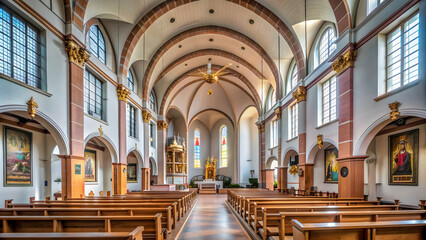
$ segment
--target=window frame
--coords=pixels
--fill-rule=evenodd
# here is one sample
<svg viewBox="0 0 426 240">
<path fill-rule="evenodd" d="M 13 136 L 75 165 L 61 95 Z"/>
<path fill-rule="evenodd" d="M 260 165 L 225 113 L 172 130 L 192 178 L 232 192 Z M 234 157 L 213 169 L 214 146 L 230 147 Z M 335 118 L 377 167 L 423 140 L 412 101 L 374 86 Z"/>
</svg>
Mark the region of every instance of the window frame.
<svg viewBox="0 0 426 240">
<path fill-rule="evenodd" d="M 90 27 L 88 33 L 88 40 L 89 44 L 88 44 L 90 52 L 100 61 L 105 64 L 106 64 L 106 42 L 101 30 L 99 26 L 95 24 Z M 97 34 L 97 36 L 96 41 L 93 42 L 96 44 L 96 48 L 96 52 L 91 51 L 95 49 L 91 49 L 93 48 L 91 39 L 95 40 L 96 39 L 92 38 L 92 28 L 96 28 Z M 100 38 L 102 38 L 103 42 L 103 59 L 100 58 L 100 54 L 99 52 L 100 48 L 102 50 L 100 46 Z"/>
<path fill-rule="evenodd" d="M 154 92 L 155 91 L 151 91 L 149 101 L 149 106 L 151 109 L 152 110 L 155 112 L 156 112 L 156 98 Z"/>
<path fill-rule="evenodd" d="M 42 28 L 37 27 L 28 20 L 4 4 L 0 4 L 0 9 L 8 14 L 9 14 L 9 36 L 4 35 L 4 39 L 10 40 L 9 41 L 8 49 L 2 46 L 3 49 L 10 54 L 9 58 L 11 62 L 0 60 L 6 65 L 10 65 L 10 69 L 4 67 L 5 73 L 0 73 L 2 75 L 6 78 L 10 78 L 28 86 L 45 91 L 46 90 L 45 81 L 45 50 L 44 39 L 42 36 Z M 20 56 L 14 49 L 15 41 L 23 46 L 24 50 L 24 56 Z M 20 43 L 14 36 L 18 33 L 15 33 L 15 28 L 19 31 L 23 33 L 24 39 L 24 44 Z M 16 66 L 15 60 L 16 56 L 22 58 L 26 69 L 22 69 Z M 22 31 L 14 25 L 14 19 L 15 19 L 24 25 L 25 31 Z M 29 60 L 29 51 L 33 52 L 36 57 L 36 63 Z M 24 79 L 17 78 L 15 72 L 18 70 L 23 71 Z M 34 51 L 28 46 L 29 39 L 34 41 L 36 50 Z M 36 75 L 29 71 L 29 63 L 35 66 Z M 35 38 L 31 37 L 28 32 L 29 28 L 35 33 Z M 29 75 L 36 79 L 36 81 L 30 80 Z M 10 70 L 10 75 L 5 72 Z M 7 23 L 2 17 L 1 19 Z M 30 82 L 35 82 L 32 84 L 28 83 Z M 4 58 L 6 61 L 7 57 Z"/>
<path fill-rule="evenodd" d="M 277 119 L 272 121 L 271 122 L 271 131 L 270 136 L 271 134 L 270 143 L 271 148 L 279 147 L 278 146 L 278 126 L 279 120 Z"/>
<path fill-rule="evenodd" d="M 405 50 L 406 44 L 405 40 L 406 37 L 405 32 L 406 34 L 405 24 L 417 15 L 418 15 L 417 33 L 418 35 L 416 39 L 418 40 L 417 47 L 417 61 L 419 61 L 420 55 L 420 19 L 419 10 L 416 10 L 414 13 L 407 17 L 396 26 L 387 33 L 386 32 L 385 53 L 386 62 L 385 67 L 385 94 L 395 91 L 411 83 L 419 80 L 419 62 L 417 64 L 417 79 L 411 81 L 404 84 L 405 78 L 405 71 L 411 68 L 404 69 L 406 63 L 406 58 L 414 53 L 407 55 Z M 400 31 L 400 49 L 399 47 L 400 55 L 399 82 L 399 86 L 392 89 L 387 88 L 389 87 L 388 81 L 389 79 L 388 72 L 389 65 L 388 61 L 388 57 L 396 51 L 394 51 L 389 55 L 388 39 L 391 34 L 399 29 Z M 409 43 L 413 42 L 415 40 L 411 40 Z M 392 78 L 398 75 L 393 75 Z M 408 31 L 412 29 L 411 27 Z M 394 63 L 390 65 L 397 64 Z"/>
<path fill-rule="evenodd" d="M 289 106 L 289 115 L 288 122 L 289 120 L 288 131 L 288 136 L 289 140 L 296 138 L 298 135 L 298 103 L 294 103 L 293 105 Z"/>
<path fill-rule="evenodd" d="M 199 129 L 197 127 L 194 131 L 194 168 L 201 168 L 201 133 Z M 198 159 L 197 156 L 197 147 L 196 143 L 197 135 L 196 133 L 198 132 L 198 138 L 199 142 L 198 149 Z"/>
<path fill-rule="evenodd" d="M 149 125 L 149 138 L 150 144 L 149 146 L 153 148 L 157 147 L 155 145 L 155 124 L 152 122 L 150 122 Z"/>
<path fill-rule="evenodd" d="M 127 76 L 128 84 L 127 84 L 129 89 L 134 92 L 135 91 L 135 87 L 134 78 L 133 74 L 129 68 Z"/>
<path fill-rule="evenodd" d="M 91 71 L 88 70 L 90 69 L 85 68 L 83 73 L 84 85 L 83 93 L 84 95 L 84 113 L 94 118 L 102 121 L 106 121 L 105 106 L 105 82 L 94 73 Z M 100 102 L 100 114 L 95 113 L 96 115 L 90 113 L 87 104 L 89 104 L 86 100 L 86 92 L 88 89 L 88 87 L 86 87 L 86 82 L 89 82 L 90 85 L 90 81 L 86 76 L 86 72 L 90 78 L 90 74 L 95 80 L 95 89 L 96 87 L 97 89 L 96 84 L 98 81 L 101 85 L 100 90 L 101 95 L 100 96 L 101 101 Z M 95 97 L 95 110 L 96 110 L 96 96 Z M 96 94 L 97 96 L 96 92 L 95 90 L 95 96 Z M 90 96 L 90 91 L 89 93 L 89 98 Z"/>
<path fill-rule="evenodd" d="M 321 113 L 320 126 L 334 121 L 338 118 L 337 105 L 338 97 L 337 80 L 336 76 L 334 76 L 321 83 Z M 328 116 L 328 120 L 329 121 L 325 122 L 324 118 L 324 108 L 326 104 L 325 102 L 324 85 L 328 82 L 329 84 L 329 88 L 328 86 L 329 92 L 329 99 L 327 103 L 330 107 L 328 108 L 330 112 Z M 334 88 L 335 96 L 335 104 L 336 105 L 332 106 L 332 101 L 333 99 L 331 98 L 332 92 L 332 80 L 334 80 L 335 90 Z M 335 115 L 333 119 L 332 117 L 331 110 L 334 106 L 335 110 Z"/>
<path fill-rule="evenodd" d="M 228 152 L 228 128 L 226 125 L 222 125 L 220 129 L 220 137 L 219 141 L 220 149 L 220 168 L 224 168 L 228 167 L 228 157 L 229 159 Z M 226 129 L 225 144 L 223 144 L 223 130 Z M 226 158 L 224 160 L 223 151 L 224 151 L 223 148 L 225 147 Z"/>
<path fill-rule="evenodd" d="M 374 7 L 370 9 L 371 5 L 370 7 L 370 1 L 373 1 L 371 0 L 367 0 L 367 6 L 366 8 L 367 12 L 367 16 L 369 15 L 376 9 L 384 2 L 387 0 L 372 0 L 375 2 L 375 6 Z"/>
<path fill-rule="evenodd" d="M 132 104 L 127 104 L 128 110 L 127 108 L 128 126 L 128 136 L 130 137 L 137 138 L 137 124 L 136 126 L 137 120 L 136 122 L 137 114 L 137 108 L 131 105 Z M 133 132 L 132 130 L 133 128 Z"/>
<path fill-rule="evenodd" d="M 335 41 L 336 43 L 337 36 L 335 27 L 332 25 L 328 25 L 330 26 L 325 27 L 321 34 L 321 35 L 318 42 L 318 50 L 317 48 L 318 54 L 318 61 L 319 65 L 320 65 L 325 62 L 330 58 L 331 54 L 335 51 L 337 47 Z M 321 52 L 322 47 L 321 44 L 324 38 L 325 37 L 329 38 L 328 39 L 327 49 L 327 57 L 322 60 L 322 54 L 321 56 L 322 50 Z M 330 40 L 329 33 L 330 30 L 333 31 L 334 36 L 333 34 L 334 39 L 332 43 Z M 332 51 L 331 48 L 334 48 Z"/>
</svg>

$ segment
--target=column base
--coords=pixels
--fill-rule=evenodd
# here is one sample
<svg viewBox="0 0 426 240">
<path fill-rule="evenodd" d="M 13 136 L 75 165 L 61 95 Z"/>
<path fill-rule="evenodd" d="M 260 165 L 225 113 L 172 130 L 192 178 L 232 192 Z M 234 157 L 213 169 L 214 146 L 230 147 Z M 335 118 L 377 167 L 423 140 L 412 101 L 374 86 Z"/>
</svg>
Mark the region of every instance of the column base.
<svg viewBox="0 0 426 240">
<path fill-rule="evenodd" d="M 61 158 L 62 186 L 62 195 L 63 199 L 72 198 L 84 198 L 85 194 L 84 195 L 85 181 L 85 160 L 84 156 L 60 155 L 57 156 Z"/>
<path fill-rule="evenodd" d="M 309 163 L 302 163 L 298 165 L 299 171 L 302 170 L 302 174 L 300 175 L 299 176 L 299 189 L 306 190 L 310 190 L 310 189 L 313 185 L 313 172 L 314 164 Z"/>
<path fill-rule="evenodd" d="M 364 199 L 364 160 L 369 156 L 351 156 L 349 157 L 342 157 L 337 159 L 339 168 L 338 189 L 338 198 L 357 198 Z M 342 171 L 343 167 L 345 169 Z"/>
<path fill-rule="evenodd" d="M 113 175 L 113 183 L 112 181 L 113 189 L 113 195 L 123 195 L 127 193 L 127 164 L 123 163 L 113 163 L 113 169 L 112 167 Z"/>
</svg>

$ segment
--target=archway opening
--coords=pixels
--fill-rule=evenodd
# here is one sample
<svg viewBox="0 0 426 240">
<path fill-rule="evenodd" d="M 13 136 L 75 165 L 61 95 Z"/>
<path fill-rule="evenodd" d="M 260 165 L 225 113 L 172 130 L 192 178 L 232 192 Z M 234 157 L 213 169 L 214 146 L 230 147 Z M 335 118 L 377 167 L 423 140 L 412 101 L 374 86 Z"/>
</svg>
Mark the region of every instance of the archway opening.
<svg viewBox="0 0 426 240">
<path fill-rule="evenodd" d="M 143 163 L 142 158 L 139 152 L 135 150 L 133 150 L 128 153 L 127 158 L 127 189 L 130 191 L 141 191 L 142 176 L 142 172 L 141 167 L 142 169 Z"/>
<path fill-rule="evenodd" d="M 298 189 L 299 187 L 299 176 L 297 172 L 292 172 L 291 170 L 293 166 L 294 169 L 294 165 L 295 166 L 297 170 L 298 163 L 298 159 L 299 157 L 297 152 L 293 149 L 290 149 L 285 153 L 284 158 L 283 166 L 287 166 L 287 187 L 283 186 L 285 188 L 292 189 L 290 188 Z"/>
</svg>

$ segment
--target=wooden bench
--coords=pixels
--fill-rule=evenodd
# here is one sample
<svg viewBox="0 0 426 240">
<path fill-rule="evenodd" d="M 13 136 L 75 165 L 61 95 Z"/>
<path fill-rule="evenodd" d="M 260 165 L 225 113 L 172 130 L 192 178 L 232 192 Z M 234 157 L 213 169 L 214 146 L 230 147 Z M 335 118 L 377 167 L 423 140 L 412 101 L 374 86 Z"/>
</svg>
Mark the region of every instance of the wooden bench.
<svg viewBox="0 0 426 240">
<path fill-rule="evenodd" d="M 247 223 L 254 229 L 257 234 L 258 232 L 258 227 L 260 227 L 259 221 L 262 221 L 262 215 L 263 217 L 262 211 L 264 211 L 268 214 L 275 214 L 279 216 L 279 212 L 316 212 L 339 211 L 388 211 L 397 210 L 399 206 L 397 205 L 370 205 L 348 206 L 279 206 L 273 205 L 271 206 L 265 205 L 260 208 L 256 210 L 254 214 L 250 218 L 246 218 Z"/>
<path fill-rule="evenodd" d="M 2 221 L 0 232 L 5 233 L 29 233 L 52 232 L 128 232 L 132 231 L 139 226 L 144 226 L 143 238 L 160 240 L 164 239 L 164 233 L 166 230 L 161 227 L 161 214 L 155 214 L 157 215 L 143 216 L 70 216 L 0 216 L 0 220 Z"/>
<path fill-rule="evenodd" d="M 145 227 L 141 226 L 130 232 L 95 232 L 73 233 L 64 232 L 48 233 L 0 233 L 0 239 L 5 240 L 26 240 L 41 239 L 45 240 L 49 239 L 72 240 L 80 240 L 97 239 L 120 240 L 142 240 L 143 238 L 142 234 Z"/>
<path fill-rule="evenodd" d="M 426 220 L 426 210 L 412 210 L 390 211 L 338 211 L 316 212 L 282 212 L 278 214 L 268 214 L 265 208 L 262 211 L 262 221 L 259 221 L 260 228 L 259 232 L 263 239 L 266 239 L 270 236 L 279 236 L 279 240 L 284 240 L 286 235 L 292 235 L 292 220 L 295 219 L 302 223 L 312 223 L 335 222 L 370 222 L 404 220 Z"/>
<path fill-rule="evenodd" d="M 176 227 L 176 220 L 178 219 L 172 217 L 172 209 L 170 206 L 165 208 L 82 208 L 84 209 L 78 208 L 6 208 L 0 209 L 0 216 L 135 216 L 154 215 L 158 213 L 162 213 L 162 224 L 164 228 L 166 228 L 169 233 Z"/>
<path fill-rule="evenodd" d="M 292 220 L 293 230 L 293 240 L 300 240 L 341 239 L 362 240 L 397 239 L 424 240 L 426 237 L 426 220 L 414 220 L 394 221 L 372 222 L 359 222 L 329 223 L 309 223 L 303 224 L 296 220 Z"/>
</svg>

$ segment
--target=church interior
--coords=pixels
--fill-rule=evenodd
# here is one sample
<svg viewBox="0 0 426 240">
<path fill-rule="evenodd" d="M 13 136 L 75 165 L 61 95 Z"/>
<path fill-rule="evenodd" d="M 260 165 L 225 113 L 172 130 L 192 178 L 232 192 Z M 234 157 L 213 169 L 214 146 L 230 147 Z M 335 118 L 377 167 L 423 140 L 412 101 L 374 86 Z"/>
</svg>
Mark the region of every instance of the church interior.
<svg viewBox="0 0 426 240">
<path fill-rule="evenodd" d="M 258 240 L 375 239 L 426 239 L 426 67 L 426 11 L 426 0 L 0 0 L 0 171 L 0 239 L 128 239 L 254 239 Z"/>
</svg>

